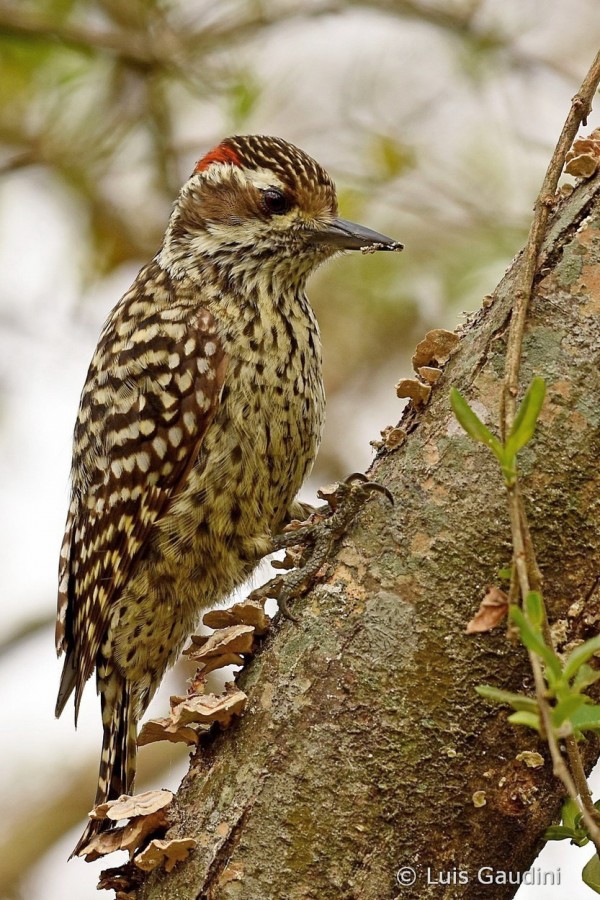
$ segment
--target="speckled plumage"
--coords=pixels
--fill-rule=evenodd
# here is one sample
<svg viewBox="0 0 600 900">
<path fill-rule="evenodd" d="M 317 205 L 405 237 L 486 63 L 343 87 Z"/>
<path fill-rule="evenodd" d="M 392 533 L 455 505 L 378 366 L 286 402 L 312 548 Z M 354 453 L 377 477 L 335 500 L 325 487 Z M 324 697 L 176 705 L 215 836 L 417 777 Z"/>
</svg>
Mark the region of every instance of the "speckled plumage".
<svg viewBox="0 0 600 900">
<path fill-rule="evenodd" d="M 71 502 L 61 557 L 56 649 L 67 654 L 56 711 L 59 715 L 73 689 L 77 715 L 83 686 L 96 667 L 105 729 L 96 803 L 133 788 L 137 724 L 168 666 L 173 663 L 203 610 L 222 599 L 249 575 L 293 510 L 294 498 L 312 465 L 319 444 L 324 417 L 320 338 L 315 317 L 303 290 L 309 273 L 340 248 L 338 231 L 334 243 L 323 240 L 328 228 L 338 222 L 335 189 L 327 173 L 310 157 L 280 139 L 246 135 L 229 139 L 201 160 L 177 199 L 160 252 L 142 271 L 108 318 L 87 375 L 75 430 Z M 76 853 L 103 824 L 92 821 L 81 838 Z M 284 209 L 271 209 L 276 200 Z"/>
<path fill-rule="evenodd" d="M 206 606 L 215 604 L 246 578 L 269 547 L 270 534 L 279 531 L 316 454 L 324 417 L 320 343 L 316 321 L 302 288 L 311 265 L 293 265 L 291 278 L 269 254 L 268 219 L 262 222 L 267 244 L 262 252 L 246 223 L 229 227 L 247 230 L 247 247 L 220 250 L 221 239 L 189 258 L 192 234 L 205 239 L 201 192 L 208 175 L 219 189 L 233 181 L 232 195 L 244 190 L 244 170 L 220 162 L 191 178 L 176 206 L 163 248 L 154 261 L 144 268 L 106 322 L 83 391 L 75 433 L 71 504 L 61 562 L 57 647 L 68 652 L 59 704 L 63 706 L 73 685 L 78 709 L 83 686 L 97 665 L 106 735 L 97 802 L 132 788 L 136 722 Z M 335 213 L 335 195 L 323 173 L 330 213 Z M 319 178 L 320 170 L 311 162 L 311 176 Z"/>
</svg>

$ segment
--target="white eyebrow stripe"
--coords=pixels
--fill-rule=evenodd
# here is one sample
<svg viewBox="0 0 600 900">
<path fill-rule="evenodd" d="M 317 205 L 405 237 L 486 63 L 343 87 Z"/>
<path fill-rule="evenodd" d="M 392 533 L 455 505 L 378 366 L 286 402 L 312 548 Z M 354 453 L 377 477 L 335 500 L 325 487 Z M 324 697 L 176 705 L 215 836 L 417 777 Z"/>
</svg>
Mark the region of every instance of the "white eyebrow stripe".
<svg viewBox="0 0 600 900">
<path fill-rule="evenodd" d="M 244 179 L 252 184 L 260 190 L 264 190 L 270 187 L 276 187 L 285 191 L 286 185 L 280 179 L 274 171 L 263 168 L 259 169 L 249 169 L 245 168 L 240 172 L 243 172 Z"/>
</svg>

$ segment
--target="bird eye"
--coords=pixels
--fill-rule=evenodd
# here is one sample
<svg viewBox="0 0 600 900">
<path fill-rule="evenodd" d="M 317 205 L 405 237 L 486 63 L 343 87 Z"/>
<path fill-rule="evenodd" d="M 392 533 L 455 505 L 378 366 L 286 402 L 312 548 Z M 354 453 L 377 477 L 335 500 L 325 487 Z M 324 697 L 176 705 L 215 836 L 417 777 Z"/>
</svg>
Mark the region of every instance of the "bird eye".
<svg viewBox="0 0 600 900">
<path fill-rule="evenodd" d="M 274 188 L 270 188 L 263 191 L 263 203 L 266 210 L 271 214 L 282 214 L 288 211 L 290 205 L 288 199 L 282 191 Z"/>
</svg>

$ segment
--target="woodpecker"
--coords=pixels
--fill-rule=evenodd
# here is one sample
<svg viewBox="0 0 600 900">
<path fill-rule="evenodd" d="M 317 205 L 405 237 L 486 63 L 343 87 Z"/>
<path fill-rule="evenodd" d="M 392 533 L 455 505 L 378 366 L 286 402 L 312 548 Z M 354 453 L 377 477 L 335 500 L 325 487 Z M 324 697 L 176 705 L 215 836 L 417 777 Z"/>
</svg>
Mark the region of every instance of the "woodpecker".
<svg viewBox="0 0 600 900">
<path fill-rule="evenodd" d="M 73 691 L 76 724 L 83 688 L 95 669 L 102 710 L 103 736 L 96 805 L 132 790 L 135 772 L 137 725 L 167 669 L 176 659 L 203 609 L 215 605 L 246 579 L 272 545 L 272 539 L 299 510 L 295 497 L 312 466 L 320 442 L 325 410 L 318 324 L 304 290 L 308 276 L 321 263 L 341 251 L 357 249 L 400 250 L 401 243 L 338 217 L 335 186 L 321 165 L 298 148 L 276 137 L 250 135 L 227 138 L 198 162 L 175 203 L 160 250 L 113 309 L 104 326 L 82 392 L 74 434 L 70 503 L 60 559 L 56 647 L 65 658 L 56 709 L 58 717 Z M 107 823 L 91 819 L 74 852 L 79 853 Z"/>
</svg>

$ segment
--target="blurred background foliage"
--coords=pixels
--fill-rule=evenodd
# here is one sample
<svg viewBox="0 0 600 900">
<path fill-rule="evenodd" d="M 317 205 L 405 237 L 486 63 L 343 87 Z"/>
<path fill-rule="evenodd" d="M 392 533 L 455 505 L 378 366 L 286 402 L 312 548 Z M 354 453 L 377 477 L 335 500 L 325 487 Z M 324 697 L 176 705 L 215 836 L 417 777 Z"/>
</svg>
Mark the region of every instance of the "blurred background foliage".
<svg viewBox="0 0 600 900">
<path fill-rule="evenodd" d="M 300 144 L 330 169 L 338 181 L 343 214 L 390 231 L 408 245 L 403 258 L 353 258 L 319 272 L 311 291 L 325 338 L 328 393 L 378 383 L 377 372 L 395 358 L 397 369 L 426 327 L 452 324 L 462 310 L 474 308 L 521 244 L 529 219 L 531 198 L 550 145 L 543 127 L 552 95 L 563 87 L 565 98 L 578 79 L 578 62 L 596 37 L 584 24 L 595 12 L 594 0 L 575 0 L 567 9 L 557 0 L 489 2 L 482 0 L 352 0 L 187 0 L 22 0 L 0 4 L 0 150 L 4 180 L 25 169 L 43 190 L 60 190 L 66 215 L 77 217 L 77 242 L 68 264 L 79 273 L 80 291 L 73 314 L 90 300 L 90 286 L 125 265 L 146 261 L 157 249 L 172 200 L 198 157 L 228 132 L 273 131 Z M 331 476 L 341 474 L 348 461 L 336 451 L 334 433 L 328 434 L 322 461 Z"/>
<path fill-rule="evenodd" d="M 322 327 L 329 406 L 325 443 L 313 478 L 316 485 L 369 465 L 371 441 L 401 414 L 393 383 L 409 373 L 414 344 L 432 327 L 453 327 L 491 291 L 525 238 L 537 189 L 572 96 L 597 48 L 599 0 L 333 0 L 0 0 L 0 354 L 0 474 L 6 494 L 0 536 L 8 553 L 4 591 L 13 601 L 0 622 L 7 636 L 0 644 L 5 677 L 28 671 L 33 635 L 42 630 L 44 659 L 50 644 L 55 559 L 66 502 L 70 433 L 85 369 L 104 316 L 159 245 L 173 199 L 198 158 L 230 132 L 259 132 L 281 135 L 316 157 L 337 180 L 342 214 L 404 241 L 403 255 L 349 256 L 318 271 L 309 290 Z M 57 827 L 40 828 L 32 843 L 26 804 L 14 803 L 0 830 L 0 897 L 93 897 L 93 875 L 85 870 L 78 888 L 66 888 L 63 864 L 53 889 L 48 861 L 22 878 L 57 837 Z M 51 700 L 44 701 L 38 755 L 29 755 L 29 796 L 46 783 L 53 752 L 59 768 L 67 757 L 73 776 L 68 785 L 57 775 L 52 804 L 38 810 L 38 821 L 56 821 L 56 803 L 64 810 L 88 767 L 90 790 L 76 808 L 87 808 L 95 774 L 85 753 L 99 741 L 99 718 L 94 706 L 92 741 L 75 750 L 70 722 L 60 722 L 64 742 L 52 752 Z M 7 797 L 23 796 L 23 759 L 7 766 Z M 5 730 L 7 753 L 21 753 L 25 742 L 15 738 L 14 724 Z M 58 671 L 47 661 L 50 697 Z M 63 831 L 78 817 L 65 815 Z"/>
</svg>

